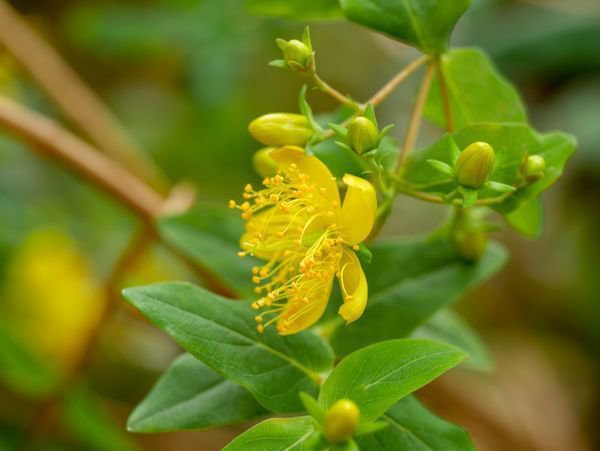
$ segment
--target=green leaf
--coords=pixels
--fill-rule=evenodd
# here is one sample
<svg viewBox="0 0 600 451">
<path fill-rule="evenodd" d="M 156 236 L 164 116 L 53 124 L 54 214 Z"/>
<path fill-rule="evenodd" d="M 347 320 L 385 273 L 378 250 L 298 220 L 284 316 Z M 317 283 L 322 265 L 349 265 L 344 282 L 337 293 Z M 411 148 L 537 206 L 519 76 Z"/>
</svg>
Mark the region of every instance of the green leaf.
<svg viewBox="0 0 600 451">
<path fill-rule="evenodd" d="M 237 437 L 222 450 L 225 451 L 246 451 L 250 450 L 257 451 L 280 450 L 294 451 L 307 450 L 306 443 L 315 431 L 312 418 L 307 416 L 302 417 L 269 419 L 253 427 Z"/>
<path fill-rule="evenodd" d="M 511 123 L 485 123 L 466 127 L 451 135 L 458 147 L 463 149 L 475 141 L 484 141 L 492 145 L 496 154 L 496 164 L 490 180 L 512 186 L 523 185 L 501 203 L 492 206 L 496 211 L 505 214 L 534 199 L 544 190 L 554 183 L 560 176 L 566 163 L 573 153 L 575 146 L 575 138 L 570 135 L 558 132 L 540 134 L 525 124 Z M 421 151 L 412 153 L 404 173 L 407 182 L 426 191 L 441 194 L 449 194 L 457 185 L 452 182 L 444 182 L 445 178 L 428 164 L 426 160 L 435 159 L 449 164 L 452 158 L 451 151 L 452 145 L 450 136 L 446 135 L 429 147 Z M 544 176 L 536 182 L 524 184 L 521 169 L 524 157 L 535 154 L 540 155 L 546 160 L 546 170 Z M 485 188 L 478 191 L 478 199 L 495 198 L 499 196 L 498 192 Z"/>
<path fill-rule="evenodd" d="M 280 336 L 271 326 L 262 334 L 257 333 L 250 302 L 228 300 L 201 288 L 187 283 L 162 283 L 141 287 L 124 289 L 124 297 L 189 352 L 216 372 L 248 389 L 263 406 L 275 412 L 296 412 L 303 409 L 298 394 L 299 390 L 316 395 L 319 372 L 330 370 L 333 362 L 332 352 L 325 342 L 309 331 L 288 336 Z"/>
<path fill-rule="evenodd" d="M 92 451 L 133 451 L 138 449 L 134 442 L 124 433 L 124 426 L 117 423 L 93 395 L 85 387 L 81 386 L 70 390 L 63 404 L 63 409 L 62 413 L 65 423 L 75 436 L 85 445 L 85 449 Z"/>
<path fill-rule="evenodd" d="M 425 323 L 413 332 L 412 337 L 434 340 L 451 344 L 465 351 L 469 354 L 469 358 L 462 364 L 466 367 L 480 371 L 489 371 L 493 366 L 492 358 L 487 348 L 478 335 L 458 314 L 449 309 L 445 309 L 438 312 Z"/>
<path fill-rule="evenodd" d="M 431 413 L 412 396 L 407 396 L 392 406 L 381 418 L 389 423 L 389 427 L 382 430 L 372 435 L 361 437 L 356 440 L 362 450 L 376 451 L 380 450 L 385 451 L 391 450 L 398 451 L 466 451 L 475 450 L 474 446 L 466 432 L 457 426 L 443 420 Z"/>
<path fill-rule="evenodd" d="M 504 216 L 505 221 L 514 229 L 527 236 L 536 238 L 540 236 L 543 230 L 543 205 L 541 199 L 537 198 L 522 205 L 520 207 Z"/>
<path fill-rule="evenodd" d="M 190 354 L 183 354 L 175 360 L 146 397 L 135 409 L 128 420 L 128 431 L 150 433 L 189 429 L 200 429 L 231 424 L 255 418 L 267 412 L 248 391 L 235 383 L 227 380 Z"/>
<path fill-rule="evenodd" d="M 158 231 L 165 243 L 174 248 L 211 271 L 213 276 L 234 290 L 241 297 L 252 297 L 254 286 L 251 281 L 251 269 L 257 263 L 250 255 L 242 259 L 237 254 L 239 250 L 239 240 L 244 230 L 243 222 L 236 213 L 224 207 L 203 205 L 182 215 L 162 218 L 158 222 Z"/>
<path fill-rule="evenodd" d="M 403 239 L 385 240 L 375 243 L 370 247 L 373 254 L 372 264 L 364 266 L 369 286 L 369 298 L 366 309 L 360 319 L 348 325 L 339 324 L 330 338 L 337 355 L 345 355 L 366 345 L 389 339 L 406 337 L 439 309 L 455 300 L 471 288 L 486 280 L 501 268 L 506 259 L 506 253 L 497 243 L 491 243 L 480 261 L 473 263 L 467 262 L 459 255 L 451 242 L 446 238 L 435 239 Z"/>
<path fill-rule="evenodd" d="M 527 118 L 525 108 L 518 93 L 514 88 L 497 70 L 490 59 L 482 50 L 474 48 L 458 48 L 451 51 L 441 56 L 441 68 L 447 88 L 452 115 L 454 128 L 458 130 L 467 126 L 483 122 L 526 122 Z M 439 79 L 433 83 L 425 106 L 424 115 L 438 125 L 445 128 L 446 124 L 444 108 L 439 86 Z"/>
<path fill-rule="evenodd" d="M 283 17 L 290 19 L 328 19 L 340 17 L 342 13 L 337 0 L 246 0 L 246 5 L 249 11 L 254 14 L 270 16 Z"/>
<path fill-rule="evenodd" d="M 56 386 L 59 381 L 59 374 L 49 365 L 35 355 L 23 345 L 9 332 L 8 327 L 0 322 L 0 380 L 13 390 L 28 397 L 35 398 L 43 397 L 50 393 Z"/>
<path fill-rule="evenodd" d="M 355 402 L 361 411 L 361 421 L 369 422 L 377 419 L 398 400 L 425 385 L 462 361 L 467 356 L 464 352 L 451 345 L 423 340 L 402 339 L 386 341 L 369 346 L 353 353 L 343 359 L 334 369 L 323 385 L 318 400 L 323 409 L 327 410 L 339 399 L 349 399 Z"/>
<path fill-rule="evenodd" d="M 444 52 L 447 48 L 450 35 L 456 23 L 470 5 L 472 0 L 340 0 L 342 8 L 348 19 L 365 26 L 384 33 L 393 38 L 415 47 L 426 53 L 440 54 Z"/>
</svg>

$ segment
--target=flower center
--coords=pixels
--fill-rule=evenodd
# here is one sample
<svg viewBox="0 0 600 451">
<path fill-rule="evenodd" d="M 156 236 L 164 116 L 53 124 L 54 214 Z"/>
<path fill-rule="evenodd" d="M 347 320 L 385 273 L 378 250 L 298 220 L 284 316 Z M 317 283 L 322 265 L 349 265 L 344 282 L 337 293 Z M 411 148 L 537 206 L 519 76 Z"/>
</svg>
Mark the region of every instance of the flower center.
<svg viewBox="0 0 600 451">
<path fill-rule="evenodd" d="M 257 329 L 261 332 L 273 322 L 277 322 L 278 332 L 284 332 L 294 322 L 323 306 L 316 304 L 323 299 L 327 300 L 333 277 L 338 269 L 345 242 L 336 223 L 338 217 L 339 205 L 333 203 L 327 198 L 325 190 L 310 180 L 309 176 L 299 171 L 297 165 L 291 164 L 285 172 L 263 180 L 264 188 L 257 191 L 250 185 L 246 185 L 243 196 L 246 201 L 240 205 L 230 202 L 230 207 L 241 209 L 243 219 L 247 221 L 247 232 L 242 239 L 240 256 L 250 254 L 267 261 L 264 265 L 253 268 L 252 280 L 256 284 L 255 292 L 263 296 L 251 305 L 257 310 L 264 308 L 255 318 L 258 323 Z"/>
</svg>

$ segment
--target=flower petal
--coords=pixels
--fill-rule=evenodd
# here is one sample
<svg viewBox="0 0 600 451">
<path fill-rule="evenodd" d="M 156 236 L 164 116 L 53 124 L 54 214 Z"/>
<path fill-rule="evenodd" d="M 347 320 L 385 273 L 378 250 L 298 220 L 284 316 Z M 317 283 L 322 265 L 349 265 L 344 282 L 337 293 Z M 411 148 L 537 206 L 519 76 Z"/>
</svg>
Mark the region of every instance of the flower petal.
<svg viewBox="0 0 600 451">
<path fill-rule="evenodd" d="M 377 199 L 375 189 L 371 183 L 361 178 L 347 174 L 343 178 L 344 182 L 348 187 L 344 200 L 342 208 L 343 233 L 346 240 L 353 244 L 359 243 L 366 239 L 372 228 L 375 220 L 377 208 Z"/>
<path fill-rule="evenodd" d="M 289 335 L 294 334 L 306 329 L 311 326 L 319 320 L 323 314 L 325 310 L 330 297 L 333 283 L 333 275 L 331 280 L 327 281 L 326 285 L 318 289 L 310 290 L 313 294 L 309 296 L 309 301 L 298 309 L 297 306 L 291 307 L 295 309 L 284 311 L 277 323 L 277 330 L 280 335 Z"/>
<path fill-rule="evenodd" d="M 277 162 L 281 171 L 291 178 L 295 177 L 296 172 L 289 172 L 289 165 L 294 164 L 298 167 L 298 172 L 308 175 L 311 181 L 325 190 L 325 197 L 330 204 L 340 205 L 339 191 L 335 179 L 326 165 L 314 156 L 307 156 L 302 148 L 294 146 L 285 146 L 271 152 L 270 156 Z"/>
<path fill-rule="evenodd" d="M 343 297 L 344 304 L 340 308 L 338 312 L 347 323 L 357 320 L 362 314 L 366 306 L 368 297 L 368 287 L 366 278 L 359 261 L 355 253 L 346 249 L 340 263 L 340 270 L 338 274 L 338 278 Z"/>
</svg>

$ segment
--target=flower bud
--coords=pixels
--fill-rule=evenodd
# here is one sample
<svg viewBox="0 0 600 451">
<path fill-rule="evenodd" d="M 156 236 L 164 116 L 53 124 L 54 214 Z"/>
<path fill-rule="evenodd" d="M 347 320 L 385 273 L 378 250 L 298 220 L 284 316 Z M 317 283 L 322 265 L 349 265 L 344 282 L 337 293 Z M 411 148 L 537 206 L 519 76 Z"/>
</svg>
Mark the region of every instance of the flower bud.
<svg viewBox="0 0 600 451">
<path fill-rule="evenodd" d="M 466 187 L 477 189 L 483 186 L 487 179 L 491 174 L 493 170 L 495 161 L 495 154 L 493 148 L 488 143 L 482 142 L 474 142 L 465 148 L 460 155 L 455 167 L 457 174 L 458 183 Z"/>
<path fill-rule="evenodd" d="M 538 155 L 529 155 L 526 162 L 525 172 L 526 176 L 529 181 L 536 181 L 544 176 L 545 170 L 546 165 L 545 160 L 542 156 Z"/>
<path fill-rule="evenodd" d="M 360 411 L 354 402 L 348 399 L 342 399 L 334 403 L 332 407 L 326 412 L 323 427 L 323 432 L 328 441 L 332 443 L 340 443 L 350 439 L 354 433 L 360 421 Z"/>
<path fill-rule="evenodd" d="M 379 143 L 379 133 L 374 123 L 369 119 L 365 117 L 355 117 L 349 124 L 347 128 L 347 139 L 350 146 L 356 153 L 360 154 L 375 149 Z"/>
<path fill-rule="evenodd" d="M 278 166 L 274 159 L 270 155 L 271 151 L 275 150 L 275 147 L 266 147 L 256 152 L 253 156 L 253 165 L 256 171 L 260 176 L 265 177 L 270 177 L 276 174 Z"/>
<path fill-rule="evenodd" d="M 298 40 L 292 40 L 285 42 L 281 47 L 285 61 L 288 63 L 292 62 L 297 63 L 305 67 L 312 53 L 311 49 L 306 45 L 302 42 Z"/>
<path fill-rule="evenodd" d="M 488 236 L 485 231 L 477 230 L 457 230 L 453 233 L 452 237 L 454 244 L 460 255 L 468 261 L 477 261 L 482 257 L 486 250 L 488 242 Z"/>
<path fill-rule="evenodd" d="M 249 128 L 250 134 L 258 141 L 268 146 L 279 147 L 289 145 L 304 146 L 312 136 L 314 132 L 310 126 L 308 120 L 305 116 L 299 114 L 285 113 L 272 113 L 261 116 L 250 123 Z"/>
</svg>

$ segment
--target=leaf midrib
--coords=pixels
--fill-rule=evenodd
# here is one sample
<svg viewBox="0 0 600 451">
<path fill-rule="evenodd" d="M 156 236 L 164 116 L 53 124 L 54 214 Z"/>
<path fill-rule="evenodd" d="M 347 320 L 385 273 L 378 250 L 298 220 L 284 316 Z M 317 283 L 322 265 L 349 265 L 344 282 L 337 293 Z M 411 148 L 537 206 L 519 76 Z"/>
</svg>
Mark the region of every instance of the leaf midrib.
<svg viewBox="0 0 600 451">
<path fill-rule="evenodd" d="M 316 376 L 316 372 L 311 371 L 303 365 L 277 350 L 268 346 L 262 342 L 253 340 L 253 339 L 236 330 L 228 328 L 228 327 L 213 320 L 201 316 L 195 313 L 173 304 L 162 300 L 149 294 L 144 294 L 146 297 L 185 313 L 194 316 L 212 324 L 213 324 L 219 328 L 229 332 L 245 341 L 251 345 L 257 346 L 263 348 L 272 354 L 287 362 L 298 369 L 303 372 L 313 380 Z M 216 302 L 224 302 L 218 299 L 217 298 Z"/>
</svg>

